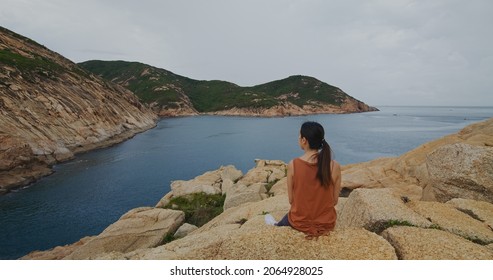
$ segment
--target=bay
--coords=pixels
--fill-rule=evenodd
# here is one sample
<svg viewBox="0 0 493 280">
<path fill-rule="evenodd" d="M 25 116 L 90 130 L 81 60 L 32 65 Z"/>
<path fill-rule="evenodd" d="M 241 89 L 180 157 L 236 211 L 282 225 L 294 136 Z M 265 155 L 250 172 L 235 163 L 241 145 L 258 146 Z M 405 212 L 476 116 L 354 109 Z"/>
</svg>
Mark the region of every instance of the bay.
<svg viewBox="0 0 493 280">
<path fill-rule="evenodd" d="M 171 180 L 188 180 L 207 171 L 231 164 L 245 173 L 254 166 L 254 159 L 279 159 L 287 162 L 302 153 L 297 144 L 299 128 L 304 121 L 318 121 L 325 127 L 327 140 L 333 149 L 335 159 L 342 164 L 356 163 L 382 157 L 398 156 L 424 143 L 458 131 L 466 125 L 493 117 L 493 107 L 378 107 L 382 111 L 357 114 L 329 115 L 315 115 L 279 118 L 262 118 L 205 116 L 162 119 L 154 129 L 144 132 L 125 142 L 111 147 L 78 155 L 74 160 L 54 166 L 56 173 L 42 179 L 30 186 L 0 197 L 0 259 L 15 259 L 35 250 L 44 250 L 60 245 L 72 243 L 85 236 L 96 235 L 130 209 L 142 206 L 154 206 L 169 189 Z"/>
</svg>

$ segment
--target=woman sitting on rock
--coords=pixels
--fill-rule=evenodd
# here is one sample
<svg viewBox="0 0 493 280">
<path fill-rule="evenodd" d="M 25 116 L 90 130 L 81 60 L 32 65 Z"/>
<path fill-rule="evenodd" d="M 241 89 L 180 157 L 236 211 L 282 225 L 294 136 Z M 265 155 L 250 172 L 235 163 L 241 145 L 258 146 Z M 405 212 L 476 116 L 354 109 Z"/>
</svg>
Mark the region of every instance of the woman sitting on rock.
<svg viewBox="0 0 493 280">
<path fill-rule="evenodd" d="M 336 213 L 335 206 L 338 201 L 339 194 L 341 187 L 341 171 L 340 166 L 336 161 L 331 159 L 331 148 L 324 138 L 324 129 L 319 123 L 313 122 L 304 122 L 300 129 L 299 144 L 304 153 L 301 157 L 296 158 L 289 162 L 287 172 L 288 195 L 291 206 L 289 212 L 277 224 L 272 216 L 266 215 L 266 222 L 270 224 L 274 224 L 278 226 L 290 226 L 306 234 L 308 239 L 326 234 L 330 231 L 334 229 L 336 221 Z"/>
</svg>

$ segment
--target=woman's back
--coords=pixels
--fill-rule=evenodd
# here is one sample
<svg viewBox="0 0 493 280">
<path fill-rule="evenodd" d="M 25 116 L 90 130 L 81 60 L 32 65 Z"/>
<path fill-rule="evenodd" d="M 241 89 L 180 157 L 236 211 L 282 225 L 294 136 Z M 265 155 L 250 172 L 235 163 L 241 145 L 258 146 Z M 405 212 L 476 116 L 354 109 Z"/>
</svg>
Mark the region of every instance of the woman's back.
<svg viewBox="0 0 493 280">
<path fill-rule="evenodd" d="M 337 217 L 335 207 L 337 200 L 335 196 L 334 186 L 332 183 L 327 187 L 323 187 L 317 175 L 317 164 L 307 162 L 299 158 L 293 159 L 293 199 L 288 218 L 292 227 L 309 235 L 316 236 L 326 233 L 334 228 Z M 330 165 L 338 164 L 333 161 Z"/>
</svg>

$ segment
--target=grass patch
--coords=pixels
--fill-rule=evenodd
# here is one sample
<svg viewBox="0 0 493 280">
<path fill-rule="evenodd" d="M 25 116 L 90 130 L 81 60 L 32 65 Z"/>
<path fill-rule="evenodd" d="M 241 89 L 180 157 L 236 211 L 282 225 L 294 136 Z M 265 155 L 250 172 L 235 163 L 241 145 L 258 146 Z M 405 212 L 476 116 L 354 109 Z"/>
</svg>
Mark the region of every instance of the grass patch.
<svg viewBox="0 0 493 280">
<path fill-rule="evenodd" d="M 168 204 L 163 208 L 178 210 L 182 210 L 185 214 L 185 223 L 192 224 L 199 227 L 205 224 L 209 221 L 223 212 L 223 208 L 225 197 L 225 195 L 217 194 L 212 195 L 203 193 L 195 193 L 185 196 L 172 198 Z"/>
<path fill-rule="evenodd" d="M 275 194 L 271 192 L 272 187 L 278 182 L 281 180 L 279 179 L 277 179 L 273 181 L 268 183 L 265 185 L 266 193 L 268 196 L 269 197 L 275 196 L 273 195 Z"/>
<path fill-rule="evenodd" d="M 173 233 L 169 233 L 165 235 L 162 242 L 160 243 L 162 244 L 166 244 L 171 242 L 177 239 L 178 238 L 175 238 Z"/>
<path fill-rule="evenodd" d="M 15 67 L 23 73 L 27 72 L 36 73 L 45 76 L 49 77 L 50 72 L 59 72 L 63 70 L 63 67 L 54 62 L 47 58 L 35 55 L 33 58 L 26 57 L 16 53 L 12 52 L 7 49 L 2 49 L 0 52 L 0 63 Z"/>
</svg>

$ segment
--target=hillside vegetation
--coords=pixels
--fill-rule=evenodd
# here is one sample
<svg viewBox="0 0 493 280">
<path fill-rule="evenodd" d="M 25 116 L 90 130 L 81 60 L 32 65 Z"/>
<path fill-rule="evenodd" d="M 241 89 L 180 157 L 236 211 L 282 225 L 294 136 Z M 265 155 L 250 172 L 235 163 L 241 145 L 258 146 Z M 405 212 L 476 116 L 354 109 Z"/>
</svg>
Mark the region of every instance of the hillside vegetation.
<svg viewBox="0 0 493 280">
<path fill-rule="evenodd" d="M 305 106 L 319 106 L 328 105 L 341 108 L 348 100 L 359 102 L 338 88 L 320 81 L 312 77 L 297 75 L 280 80 L 250 87 L 242 87 L 230 82 L 216 80 L 210 81 L 203 81 L 195 80 L 175 74 L 169 71 L 136 62 L 114 61 L 98 61 L 94 60 L 78 64 L 83 68 L 103 78 L 124 86 L 134 92 L 144 102 L 152 105 L 161 109 L 173 109 L 187 104 L 200 113 L 223 111 L 234 108 L 265 109 L 287 104 L 293 104 L 301 108 Z M 363 107 L 361 111 L 366 111 Z"/>
</svg>

